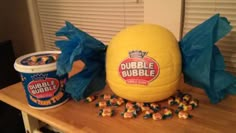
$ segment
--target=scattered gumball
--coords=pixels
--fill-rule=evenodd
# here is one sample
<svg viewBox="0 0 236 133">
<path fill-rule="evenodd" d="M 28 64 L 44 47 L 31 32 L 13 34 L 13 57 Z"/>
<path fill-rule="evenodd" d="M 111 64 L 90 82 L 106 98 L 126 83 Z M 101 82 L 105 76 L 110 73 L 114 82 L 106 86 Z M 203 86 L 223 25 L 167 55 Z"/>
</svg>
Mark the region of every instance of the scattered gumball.
<svg viewBox="0 0 236 133">
<path fill-rule="evenodd" d="M 101 101 L 97 103 L 96 102 L 96 107 L 104 108 L 105 107 L 109 106 L 109 102 L 107 101 Z"/>
<path fill-rule="evenodd" d="M 125 108 L 128 108 L 135 107 L 135 103 L 131 102 L 127 102 L 125 105 Z"/>
<path fill-rule="evenodd" d="M 184 105 L 183 107 L 183 111 L 191 111 L 193 109 L 192 105 Z"/>
<path fill-rule="evenodd" d="M 151 109 L 149 106 L 142 106 L 140 107 L 142 112 L 144 112 Z"/>
<path fill-rule="evenodd" d="M 180 110 L 187 111 L 191 111 L 193 109 L 192 105 L 187 104 L 185 101 L 184 101 L 180 102 L 180 104 L 178 106 L 179 111 Z"/>
<path fill-rule="evenodd" d="M 156 103 L 152 103 L 151 102 L 150 107 L 154 112 L 160 111 L 160 105 Z"/>
<path fill-rule="evenodd" d="M 100 96 L 104 101 L 100 101 L 96 103 L 96 107 L 100 107 L 101 108 L 99 111 L 99 115 L 105 117 L 105 116 L 109 116 L 110 117 L 114 115 L 114 110 L 110 107 L 107 106 L 117 106 L 117 108 L 125 103 L 124 108 L 125 106 L 125 111 L 120 114 L 126 119 L 135 118 L 140 114 L 144 112 L 143 118 L 146 119 L 151 118 L 154 120 L 160 120 L 170 118 L 172 118 L 173 114 L 173 110 L 167 107 L 162 107 L 159 105 L 163 103 L 159 102 L 161 103 L 152 103 L 134 102 L 128 101 L 120 97 L 115 96 L 115 95 L 108 94 L 104 94 Z M 177 106 L 174 106 L 176 115 L 178 115 L 178 118 L 183 119 L 187 119 L 193 117 L 186 111 L 190 111 L 199 106 L 199 101 L 196 99 L 192 99 L 192 95 L 178 91 L 176 95 L 168 98 L 167 102 L 169 106 L 175 105 Z M 90 102 L 94 101 L 98 97 L 94 96 L 90 96 L 85 99 L 85 102 Z"/>
<path fill-rule="evenodd" d="M 171 110 L 172 109 L 170 109 L 166 107 L 164 107 L 163 112 L 164 116 L 163 114 L 163 119 L 170 118 L 174 115 L 173 114 Z"/>
<path fill-rule="evenodd" d="M 101 116 L 105 117 L 106 116 L 110 117 L 114 115 L 114 110 L 113 110 L 109 107 L 105 107 L 107 108 L 100 109 L 99 114 Z"/>
<path fill-rule="evenodd" d="M 138 114 L 137 110 L 133 107 L 129 107 L 131 108 L 127 108 L 126 107 L 125 112 L 130 112 L 134 114 L 136 117 Z"/>
<path fill-rule="evenodd" d="M 194 108 L 198 107 L 199 101 L 196 99 L 192 99 L 194 100 L 190 100 L 189 104 L 192 105 L 193 109 Z"/>
<path fill-rule="evenodd" d="M 149 104 L 147 103 L 140 102 L 136 102 L 135 105 L 135 107 L 137 111 L 138 112 L 142 111 L 141 107 L 143 107 L 144 110 L 144 107 L 149 107 Z"/>
<path fill-rule="evenodd" d="M 146 103 L 141 102 L 137 102 L 136 101 L 135 106 L 139 107 L 144 106 L 148 106 L 148 104 Z"/>
<path fill-rule="evenodd" d="M 89 103 L 94 101 L 94 99 L 95 101 L 97 97 L 95 96 L 88 96 L 84 101 Z"/>
<path fill-rule="evenodd" d="M 133 107 L 128 107 L 130 108 L 126 108 L 125 111 L 126 112 L 136 112 L 136 109 Z"/>
<path fill-rule="evenodd" d="M 116 105 L 119 106 L 120 106 L 125 103 L 125 100 L 124 99 L 119 97 L 117 100 L 117 101 Z"/>
<path fill-rule="evenodd" d="M 168 105 L 172 106 L 173 105 L 175 104 L 175 97 L 174 96 L 170 96 L 172 97 L 168 98 Z"/>
<path fill-rule="evenodd" d="M 162 120 L 163 119 L 163 115 L 159 112 L 152 114 L 153 121 L 154 120 Z"/>
<path fill-rule="evenodd" d="M 117 103 L 118 99 L 116 98 L 112 98 L 108 101 L 109 103 L 109 105 L 116 106 L 117 106 Z"/>
<path fill-rule="evenodd" d="M 182 101 L 181 98 L 182 97 L 176 97 L 175 100 L 175 104 L 177 105 Z"/>
<path fill-rule="evenodd" d="M 106 94 L 101 94 L 103 95 L 99 96 L 105 100 L 111 100 L 109 99 L 114 98 L 114 95 Z"/>
<path fill-rule="evenodd" d="M 120 114 L 124 117 L 122 118 L 128 119 L 132 118 L 136 118 L 136 114 L 135 114 L 131 112 L 123 112 Z"/>
<path fill-rule="evenodd" d="M 184 108 L 182 107 L 187 105 L 188 104 L 184 101 L 182 101 L 178 104 L 178 108 L 180 109 Z"/>
<path fill-rule="evenodd" d="M 183 101 L 189 102 L 190 101 L 192 96 L 188 94 L 184 94 L 183 99 L 182 97 Z"/>
<path fill-rule="evenodd" d="M 152 114 L 155 112 L 152 110 L 146 110 L 144 116 L 143 116 L 145 119 L 152 118 Z"/>
<path fill-rule="evenodd" d="M 178 114 L 178 118 L 183 119 L 193 118 L 192 117 L 192 116 L 188 114 L 188 113 L 184 111 L 180 111 Z"/>
</svg>

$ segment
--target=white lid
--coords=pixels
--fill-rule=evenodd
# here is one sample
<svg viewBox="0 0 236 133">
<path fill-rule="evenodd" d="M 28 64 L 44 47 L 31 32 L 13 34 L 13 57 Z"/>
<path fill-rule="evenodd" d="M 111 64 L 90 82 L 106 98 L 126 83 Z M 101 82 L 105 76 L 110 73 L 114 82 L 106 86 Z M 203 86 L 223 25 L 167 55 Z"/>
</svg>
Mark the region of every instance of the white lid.
<svg viewBox="0 0 236 133">
<path fill-rule="evenodd" d="M 48 64 L 39 65 L 31 66 L 22 64 L 21 61 L 32 56 L 44 54 L 59 54 L 62 52 L 58 51 L 41 51 L 39 52 L 32 53 L 25 55 L 21 56 L 18 58 L 16 60 L 14 64 L 14 68 L 19 72 L 26 73 L 39 73 L 52 71 L 56 70 L 56 62 L 55 62 Z"/>
</svg>

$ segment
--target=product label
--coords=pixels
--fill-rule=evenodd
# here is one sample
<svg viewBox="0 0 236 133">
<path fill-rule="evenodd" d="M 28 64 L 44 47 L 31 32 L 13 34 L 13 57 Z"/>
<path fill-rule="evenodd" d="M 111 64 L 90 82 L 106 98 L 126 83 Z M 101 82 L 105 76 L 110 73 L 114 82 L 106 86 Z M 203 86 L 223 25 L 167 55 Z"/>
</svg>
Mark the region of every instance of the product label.
<svg viewBox="0 0 236 133">
<path fill-rule="evenodd" d="M 125 80 L 127 84 L 137 84 L 148 85 L 148 83 L 152 81 L 159 75 L 160 69 L 158 64 L 155 60 L 148 56 L 147 57 L 147 52 L 139 51 L 130 51 L 129 54 L 129 58 L 128 58 L 121 62 L 121 63 L 119 66 L 119 73 L 121 77 Z"/>
<path fill-rule="evenodd" d="M 28 101 L 31 106 L 36 107 L 40 107 L 38 108 L 44 107 L 48 107 L 59 104 L 64 101 L 68 99 L 69 95 L 65 93 L 65 84 L 67 80 L 68 76 L 66 73 L 66 75 L 58 76 L 56 75 L 56 71 L 51 71 L 53 72 L 39 73 L 32 74 L 28 73 L 22 73 L 21 76 L 22 80 L 25 90 Z"/>
<path fill-rule="evenodd" d="M 53 78 L 48 78 L 44 76 L 46 75 L 34 75 L 35 77 L 33 77 L 34 80 L 29 83 L 27 88 L 31 95 L 37 98 L 44 98 L 51 97 L 53 96 L 56 91 L 57 93 L 57 91 L 59 87 L 59 83 L 57 79 Z M 36 77 L 37 79 L 35 79 Z M 39 77 L 40 76 L 42 77 Z"/>
</svg>

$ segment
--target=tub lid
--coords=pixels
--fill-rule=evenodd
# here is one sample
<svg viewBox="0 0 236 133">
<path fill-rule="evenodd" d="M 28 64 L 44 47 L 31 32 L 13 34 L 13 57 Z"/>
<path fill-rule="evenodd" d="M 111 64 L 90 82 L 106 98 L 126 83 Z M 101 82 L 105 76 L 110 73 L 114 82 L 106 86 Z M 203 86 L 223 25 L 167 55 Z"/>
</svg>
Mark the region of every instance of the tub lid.
<svg viewBox="0 0 236 133">
<path fill-rule="evenodd" d="M 42 64 L 30 65 L 25 62 L 33 56 L 37 57 L 42 56 L 47 56 L 55 54 L 58 55 L 62 52 L 58 51 L 39 51 L 41 52 L 36 52 L 28 54 L 21 56 L 18 58 L 16 60 L 14 64 L 14 68 L 19 72 L 26 73 L 39 73 L 52 71 L 56 70 L 56 61 L 48 64 Z"/>
</svg>

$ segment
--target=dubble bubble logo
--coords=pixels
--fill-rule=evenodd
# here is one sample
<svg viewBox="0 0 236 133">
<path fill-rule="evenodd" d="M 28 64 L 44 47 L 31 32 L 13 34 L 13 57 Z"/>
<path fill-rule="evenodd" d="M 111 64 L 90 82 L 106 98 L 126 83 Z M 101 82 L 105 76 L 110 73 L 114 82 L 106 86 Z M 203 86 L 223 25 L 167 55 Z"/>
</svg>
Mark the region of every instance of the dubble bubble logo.
<svg viewBox="0 0 236 133">
<path fill-rule="evenodd" d="M 140 51 L 134 50 L 136 51 L 131 51 L 129 52 L 129 56 L 127 59 L 123 60 L 119 66 L 119 73 L 121 77 L 125 80 L 127 84 L 136 84 L 147 85 L 152 81 L 158 76 L 160 72 L 160 68 L 158 63 L 153 59 L 150 57 L 146 55 L 149 53 L 141 51 Z"/>
<path fill-rule="evenodd" d="M 53 78 L 47 78 L 47 74 L 36 74 L 31 77 L 33 79 L 28 85 L 28 90 L 32 96 L 33 96 L 40 99 L 44 98 L 48 98 L 54 96 L 55 92 L 57 92 L 57 91 L 59 87 L 59 81 L 57 79 Z"/>
</svg>

